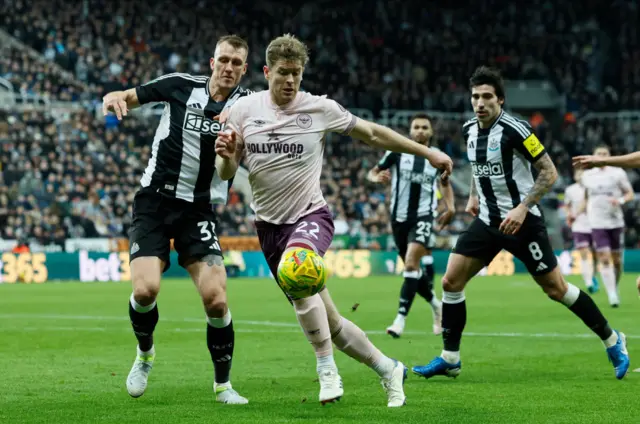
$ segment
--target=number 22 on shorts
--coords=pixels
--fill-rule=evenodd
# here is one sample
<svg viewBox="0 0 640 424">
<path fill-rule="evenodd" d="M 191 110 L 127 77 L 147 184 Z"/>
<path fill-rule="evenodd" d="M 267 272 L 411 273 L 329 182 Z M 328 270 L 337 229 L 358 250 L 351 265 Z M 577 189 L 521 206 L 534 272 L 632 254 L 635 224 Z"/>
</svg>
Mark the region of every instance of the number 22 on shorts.
<svg viewBox="0 0 640 424">
<path fill-rule="evenodd" d="M 319 225 L 315 222 L 313 222 L 301 221 L 296 228 L 295 232 L 298 233 L 302 233 L 310 236 L 316 239 L 317 240 L 318 238 L 317 234 L 320 230 Z M 309 229 L 306 228 L 309 227 Z"/>
</svg>

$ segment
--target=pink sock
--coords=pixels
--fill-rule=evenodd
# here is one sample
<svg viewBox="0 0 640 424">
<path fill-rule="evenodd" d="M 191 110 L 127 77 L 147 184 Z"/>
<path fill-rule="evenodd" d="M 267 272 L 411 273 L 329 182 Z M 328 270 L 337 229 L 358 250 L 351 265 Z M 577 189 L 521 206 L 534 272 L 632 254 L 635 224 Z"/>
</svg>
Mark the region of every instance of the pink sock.
<svg viewBox="0 0 640 424">
<path fill-rule="evenodd" d="M 352 322 L 342 316 L 341 328 L 337 328 L 332 336 L 334 343 L 339 350 L 351 357 L 373 369 L 382 377 L 388 378 L 391 374 L 395 366 L 395 362 L 391 359 L 387 357 L 378 349 L 374 346 L 363 331 Z"/>
<path fill-rule="evenodd" d="M 297 318 L 307 338 L 314 348 L 317 358 L 332 356 L 333 352 L 327 315 L 325 306 L 320 296 L 317 294 L 310 297 L 294 301 L 293 303 Z"/>
</svg>

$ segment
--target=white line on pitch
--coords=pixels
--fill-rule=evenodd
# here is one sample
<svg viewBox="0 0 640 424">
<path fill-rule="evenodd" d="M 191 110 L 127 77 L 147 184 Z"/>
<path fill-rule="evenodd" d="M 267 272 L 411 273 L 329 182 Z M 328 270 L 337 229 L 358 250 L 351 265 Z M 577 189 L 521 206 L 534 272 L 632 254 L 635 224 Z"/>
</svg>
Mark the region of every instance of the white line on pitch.
<svg viewBox="0 0 640 424">
<path fill-rule="evenodd" d="M 534 333 L 512 332 L 465 332 L 463 336 L 476 337 L 501 337 L 524 338 L 548 338 L 571 339 L 594 338 L 594 334 L 586 333 Z M 24 314 L 0 314 L 0 320 L 26 319 L 63 320 L 92 321 L 129 321 L 129 317 L 80 315 Z M 297 333 L 301 331 L 296 323 L 248 320 L 233 320 L 238 324 L 281 328 L 277 330 L 256 330 L 236 328 L 237 332 L 259 333 L 263 332 L 286 333 Z M 114 328 L 102 327 L 42 327 L 42 329 L 49 328 L 53 330 L 60 328 L 62 332 L 67 328 L 82 331 L 92 331 L 91 329 L 98 331 L 112 330 Z M 173 319 L 161 317 L 160 322 L 185 323 L 203 323 L 204 319 L 191 318 Z M 163 329 L 162 331 L 187 332 L 201 332 L 200 328 L 174 328 Z M 432 333 L 421 331 L 406 331 L 402 334 L 409 335 L 432 336 Z M 380 335 L 387 333 L 381 330 L 364 331 L 372 335 Z M 626 334 L 627 339 L 640 339 L 640 335 L 632 335 Z M 41 327 L 27 326 L 23 327 L 37 329 Z M 13 326 L 14 329 L 24 328 Z M 28 332 L 37 330 L 24 330 Z"/>
</svg>

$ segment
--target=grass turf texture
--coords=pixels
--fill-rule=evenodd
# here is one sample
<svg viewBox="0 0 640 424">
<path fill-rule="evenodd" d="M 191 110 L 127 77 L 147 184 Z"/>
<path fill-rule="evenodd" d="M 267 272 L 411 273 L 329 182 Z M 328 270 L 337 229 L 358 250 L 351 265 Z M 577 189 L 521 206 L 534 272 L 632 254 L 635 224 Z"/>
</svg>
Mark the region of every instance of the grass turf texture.
<svg viewBox="0 0 640 424">
<path fill-rule="evenodd" d="M 197 293 L 188 280 L 165 280 L 159 299 L 160 321 L 156 330 L 156 360 L 147 391 L 139 400 L 128 397 L 124 382 L 135 355 L 135 340 L 128 321 L 127 302 L 131 291 L 129 283 L 51 283 L 39 285 L 0 285 L 0 422 L 4 424 L 25 423 L 121 423 L 130 422 L 167 423 L 405 423 L 593 423 L 636 422 L 640 416 L 640 374 L 631 372 L 623 381 L 617 381 L 601 342 L 566 308 L 549 300 L 525 274 L 509 277 L 478 277 L 467 289 L 468 323 L 462 345 L 463 374 L 455 380 L 438 377 L 427 381 L 410 374 L 405 387 L 409 405 L 400 409 L 387 409 L 385 395 L 374 372 L 336 351 L 336 359 L 346 388 L 342 402 L 323 407 L 317 402 L 318 390 L 313 352 L 298 326 L 292 309 L 274 282 L 264 279 L 236 279 L 228 281 L 230 304 L 237 334 L 232 379 L 235 388 L 251 402 L 245 406 L 215 404 L 212 391 L 213 369 L 205 341 L 205 321 Z M 383 333 L 395 316 L 401 277 L 375 277 L 359 280 L 330 280 L 327 285 L 343 314 L 369 332 L 371 340 L 386 353 L 409 366 L 428 362 L 441 351 L 441 338 L 430 334 L 431 313 L 425 302 L 417 296 L 407 323 L 407 334 L 397 341 Z M 622 280 L 622 307 L 611 310 L 602 291 L 594 296 L 614 327 L 626 332 L 633 369 L 638 367 L 640 355 L 639 304 L 633 278 L 630 274 Z"/>
</svg>

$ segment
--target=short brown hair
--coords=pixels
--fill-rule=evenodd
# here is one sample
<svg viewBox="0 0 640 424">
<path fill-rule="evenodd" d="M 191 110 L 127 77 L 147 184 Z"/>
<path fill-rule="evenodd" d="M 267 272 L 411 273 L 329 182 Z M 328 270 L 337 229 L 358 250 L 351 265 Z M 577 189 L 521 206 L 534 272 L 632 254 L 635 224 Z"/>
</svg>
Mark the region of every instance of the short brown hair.
<svg viewBox="0 0 640 424">
<path fill-rule="evenodd" d="M 428 114 L 424 113 L 418 113 L 414 115 L 413 115 L 410 120 L 410 124 L 412 125 L 414 121 L 418 119 L 422 119 L 427 120 L 432 124 L 432 122 L 431 118 Z"/>
<path fill-rule="evenodd" d="M 307 46 L 293 35 L 289 34 L 284 35 L 276 38 L 270 42 L 266 50 L 266 58 L 267 66 L 272 67 L 280 60 L 291 61 L 297 61 L 301 62 L 302 66 L 305 67 L 309 59 L 308 50 Z"/>
<path fill-rule="evenodd" d="M 216 49 L 220 45 L 225 42 L 229 44 L 236 49 L 241 49 L 239 48 L 245 49 L 249 53 L 249 47 L 247 41 L 237 35 L 233 34 L 231 35 L 226 35 L 219 38 L 216 44 Z"/>
</svg>

